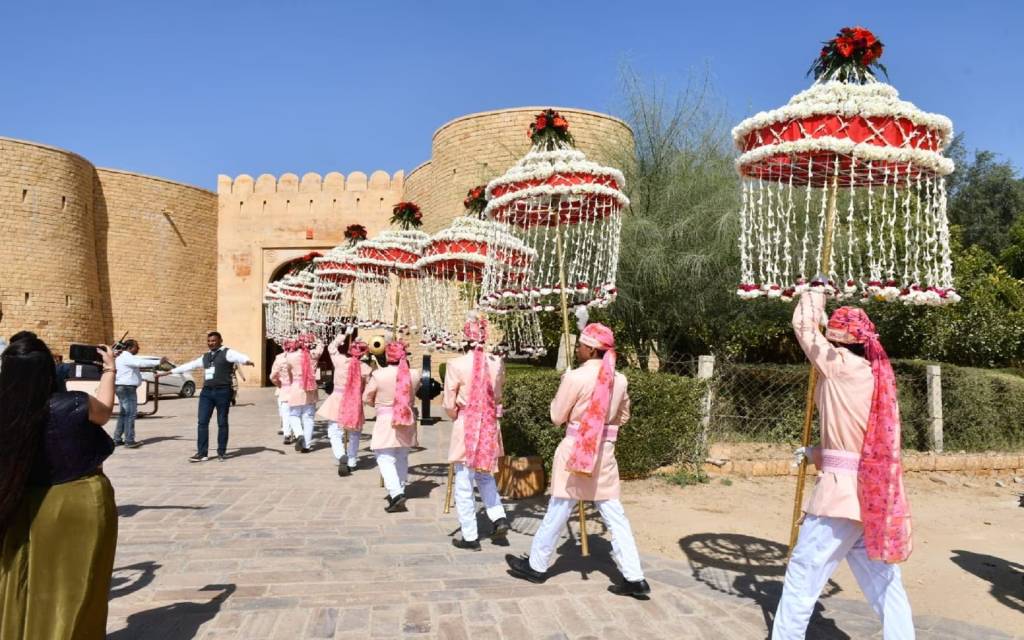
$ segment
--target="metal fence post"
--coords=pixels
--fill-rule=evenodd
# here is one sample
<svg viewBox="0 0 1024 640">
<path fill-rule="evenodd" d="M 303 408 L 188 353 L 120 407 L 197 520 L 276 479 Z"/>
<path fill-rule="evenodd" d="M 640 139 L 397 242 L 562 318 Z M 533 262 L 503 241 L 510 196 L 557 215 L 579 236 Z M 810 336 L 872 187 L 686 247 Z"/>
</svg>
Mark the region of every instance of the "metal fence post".
<svg viewBox="0 0 1024 640">
<path fill-rule="evenodd" d="M 927 365 L 926 370 L 928 419 L 929 417 L 929 432 L 931 449 L 939 454 L 943 451 L 943 419 L 941 377 L 941 367 L 937 365 Z"/>
<path fill-rule="evenodd" d="M 709 437 L 711 417 L 713 402 L 713 387 L 711 380 L 714 374 L 715 358 L 712 354 L 698 357 L 697 379 L 707 381 L 701 407 L 701 433 L 698 445 L 699 449 L 695 463 L 699 473 L 709 450 Z"/>
</svg>

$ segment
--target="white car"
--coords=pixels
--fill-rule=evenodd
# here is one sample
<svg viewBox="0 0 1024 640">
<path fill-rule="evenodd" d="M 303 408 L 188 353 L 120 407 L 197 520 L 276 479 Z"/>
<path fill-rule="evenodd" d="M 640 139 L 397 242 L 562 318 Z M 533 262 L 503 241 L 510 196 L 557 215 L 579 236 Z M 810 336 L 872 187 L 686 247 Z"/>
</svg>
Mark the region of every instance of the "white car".
<svg viewBox="0 0 1024 640">
<path fill-rule="evenodd" d="M 194 380 L 191 375 L 185 374 L 166 374 L 159 377 L 159 396 L 174 395 L 185 398 L 192 397 L 196 391 L 196 385 Z M 152 383 L 154 380 L 154 371 L 141 371 L 142 380 Z"/>
</svg>

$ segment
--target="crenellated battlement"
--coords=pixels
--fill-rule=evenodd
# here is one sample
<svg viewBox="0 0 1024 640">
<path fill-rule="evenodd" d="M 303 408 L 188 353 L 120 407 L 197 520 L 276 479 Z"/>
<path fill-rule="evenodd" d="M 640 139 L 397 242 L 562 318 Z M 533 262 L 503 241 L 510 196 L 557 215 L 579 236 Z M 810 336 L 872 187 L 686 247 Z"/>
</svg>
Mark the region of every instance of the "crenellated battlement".
<svg viewBox="0 0 1024 640">
<path fill-rule="evenodd" d="M 254 180 L 249 174 L 241 174 L 234 178 L 226 175 L 218 175 L 217 191 L 218 195 L 244 196 L 251 194 L 345 192 L 382 191 L 401 191 L 404 187 L 405 171 L 397 171 L 393 175 L 379 169 L 368 176 L 364 172 L 356 171 L 346 176 L 338 172 L 331 172 L 323 176 L 313 172 L 306 173 L 301 178 L 295 173 L 285 173 L 278 177 L 268 174 L 263 174 Z"/>
</svg>

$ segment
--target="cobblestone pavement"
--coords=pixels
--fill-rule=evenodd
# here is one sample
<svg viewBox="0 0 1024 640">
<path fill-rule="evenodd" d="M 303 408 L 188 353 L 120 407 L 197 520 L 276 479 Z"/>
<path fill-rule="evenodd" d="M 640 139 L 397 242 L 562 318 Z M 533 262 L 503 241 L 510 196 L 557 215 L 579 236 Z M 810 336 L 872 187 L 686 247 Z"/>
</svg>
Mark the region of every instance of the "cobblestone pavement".
<svg viewBox="0 0 1024 640">
<path fill-rule="evenodd" d="M 360 469 L 347 479 L 338 477 L 325 439 L 308 455 L 281 444 L 271 391 L 242 389 L 239 406 L 232 409 L 229 460 L 191 464 L 185 460 L 195 448 L 195 400 L 164 400 L 157 416 L 138 420 L 139 450 L 119 449 L 104 467 L 116 489 L 120 517 L 118 549 L 111 596 L 108 638 L 119 640 L 306 638 L 601 638 L 764 638 L 781 587 L 778 567 L 761 576 L 751 570 L 750 554 L 758 552 L 759 538 L 695 536 L 689 563 L 645 555 L 644 564 L 654 593 L 647 602 L 613 596 L 605 591 L 618 576 L 597 517 L 591 519 L 591 559 L 580 559 L 577 543 L 567 536 L 546 585 L 531 585 L 506 574 L 504 555 L 525 553 L 545 507 L 544 499 L 508 505 L 513 528 L 507 548 L 485 541 L 482 553 L 454 549 L 448 539 L 458 530 L 454 512 L 443 516 L 448 423 L 420 427 L 422 449 L 411 457 L 408 513 L 384 514 L 384 494 L 364 437 Z M 808 638 L 880 638 L 879 626 L 866 604 L 836 596 L 823 599 Z M 1008 638 L 996 631 L 939 618 L 918 617 L 919 638 Z"/>
</svg>

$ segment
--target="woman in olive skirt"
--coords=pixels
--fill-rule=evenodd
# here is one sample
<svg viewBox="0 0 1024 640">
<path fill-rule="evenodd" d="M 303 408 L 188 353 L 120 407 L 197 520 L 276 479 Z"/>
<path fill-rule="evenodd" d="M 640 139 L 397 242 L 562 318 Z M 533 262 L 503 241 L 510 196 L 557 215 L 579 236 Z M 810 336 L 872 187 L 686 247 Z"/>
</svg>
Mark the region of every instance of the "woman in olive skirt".
<svg viewBox="0 0 1024 640">
<path fill-rule="evenodd" d="M 0 356 L 0 460 L 0 612 L 0 640 L 99 640 L 105 637 L 108 599 L 117 538 L 117 516 L 113 490 L 102 470 L 101 464 L 113 451 L 113 442 L 100 426 L 111 417 L 114 392 L 114 358 L 107 346 L 100 349 L 104 369 L 96 398 L 81 392 L 55 392 L 54 360 L 46 344 L 32 335 L 12 341 Z"/>
</svg>

